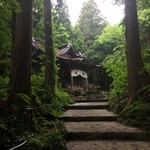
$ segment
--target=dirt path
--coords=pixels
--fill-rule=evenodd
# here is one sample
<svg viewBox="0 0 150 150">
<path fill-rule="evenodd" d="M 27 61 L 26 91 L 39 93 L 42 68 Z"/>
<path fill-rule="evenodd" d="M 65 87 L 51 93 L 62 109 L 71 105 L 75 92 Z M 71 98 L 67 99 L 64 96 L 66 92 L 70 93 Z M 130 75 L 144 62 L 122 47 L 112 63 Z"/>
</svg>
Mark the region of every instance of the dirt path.
<svg viewBox="0 0 150 150">
<path fill-rule="evenodd" d="M 68 110 L 61 116 L 61 119 L 65 122 L 65 126 L 67 131 L 67 141 L 66 145 L 68 149 L 69 150 L 150 150 L 150 138 L 148 133 L 139 129 L 131 127 L 126 126 L 117 122 L 117 115 L 108 110 L 107 111 L 108 105 L 107 99 L 102 99 L 100 100 L 79 100 L 75 103 L 74 104 L 69 106 Z"/>
</svg>

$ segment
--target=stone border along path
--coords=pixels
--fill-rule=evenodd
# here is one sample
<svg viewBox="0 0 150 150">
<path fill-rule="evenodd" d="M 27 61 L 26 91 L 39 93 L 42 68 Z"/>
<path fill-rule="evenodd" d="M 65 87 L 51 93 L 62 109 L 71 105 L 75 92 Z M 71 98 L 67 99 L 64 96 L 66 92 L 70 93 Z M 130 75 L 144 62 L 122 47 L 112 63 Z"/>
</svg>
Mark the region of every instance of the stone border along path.
<svg viewBox="0 0 150 150">
<path fill-rule="evenodd" d="M 126 126 L 117 122 L 117 115 L 108 110 L 107 111 L 108 105 L 108 99 L 92 100 L 88 100 L 85 99 L 81 100 L 76 100 L 75 104 L 70 105 L 68 109 L 60 118 L 60 119 L 64 121 L 65 127 L 67 131 L 67 141 L 66 145 L 68 150 L 150 150 L 150 133 L 141 130 L 136 128 Z"/>
</svg>

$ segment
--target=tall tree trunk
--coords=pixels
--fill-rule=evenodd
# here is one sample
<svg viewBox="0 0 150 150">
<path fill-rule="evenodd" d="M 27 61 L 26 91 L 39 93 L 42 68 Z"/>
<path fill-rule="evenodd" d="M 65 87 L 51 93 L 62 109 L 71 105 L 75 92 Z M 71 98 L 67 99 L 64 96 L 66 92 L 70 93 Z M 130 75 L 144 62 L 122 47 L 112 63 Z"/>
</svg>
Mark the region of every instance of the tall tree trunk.
<svg viewBox="0 0 150 150">
<path fill-rule="evenodd" d="M 13 48 L 14 50 L 13 46 L 14 48 L 15 38 L 15 31 L 16 17 L 16 12 L 15 14 L 14 10 L 12 10 L 11 23 L 11 40 L 12 38 L 11 43 L 11 60 L 13 60 Z M 9 77 L 10 75 L 9 85 L 8 85 L 10 88 L 12 80 L 11 78 L 12 76 L 11 75 L 12 71 L 11 70 Z"/>
<path fill-rule="evenodd" d="M 13 48 L 15 41 L 15 31 L 16 17 L 16 12 L 15 14 L 14 10 L 12 10 L 11 23 L 11 30 L 12 40 L 12 44 L 11 53 L 13 56 Z"/>
<path fill-rule="evenodd" d="M 13 43 L 12 60 L 11 79 L 10 92 L 9 103 L 17 106 L 19 112 L 19 116 L 21 120 L 22 118 L 25 105 L 25 104 L 17 95 L 17 94 L 22 93 L 28 95 L 30 98 L 31 94 L 31 58 L 32 38 L 32 0 L 18 0 L 21 9 L 20 13 L 16 15 L 15 24 L 15 32 L 13 40 L 14 44 Z"/>
<path fill-rule="evenodd" d="M 45 40 L 46 56 L 46 60 L 45 77 L 45 85 L 49 87 L 50 87 L 50 91 L 53 97 L 55 90 L 55 78 L 54 63 L 55 63 L 54 60 L 55 60 L 54 57 L 53 40 L 52 29 L 52 22 L 51 9 L 52 5 L 51 7 L 51 1 L 49 0 L 44 0 L 44 9 L 45 25 Z"/>
<path fill-rule="evenodd" d="M 136 100 L 137 94 L 137 92 L 147 84 L 150 83 L 150 79 L 147 73 L 144 68 L 144 66 L 141 55 L 140 46 L 139 29 L 138 25 L 137 12 L 136 0 L 125 0 L 125 4 L 126 22 L 126 43 L 127 61 L 128 79 L 128 87 L 129 103 L 131 103 Z"/>
<path fill-rule="evenodd" d="M 150 31 L 148 31 L 147 40 L 147 45 L 149 52 L 150 50 Z"/>
</svg>

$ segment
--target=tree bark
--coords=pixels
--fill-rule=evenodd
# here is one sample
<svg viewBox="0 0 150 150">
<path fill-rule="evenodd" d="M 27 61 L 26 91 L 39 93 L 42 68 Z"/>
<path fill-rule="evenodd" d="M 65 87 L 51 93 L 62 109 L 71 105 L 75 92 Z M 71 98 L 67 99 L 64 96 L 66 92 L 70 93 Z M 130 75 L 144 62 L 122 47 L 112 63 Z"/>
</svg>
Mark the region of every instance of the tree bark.
<svg viewBox="0 0 150 150">
<path fill-rule="evenodd" d="M 147 37 L 147 44 L 148 46 L 147 45 L 149 52 L 150 50 L 150 32 L 149 30 Z"/>
<path fill-rule="evenodd" d="M 31 94 L 31 58 L 32 38 L 32 0 L 18 0 L 21 9 L 19 14 L 16 15 L 15 21 L 15 31 L 13 41 L 12 60 L 11 78 L 10 89 L 9 103 L 14 105 L 17 106 L 19 113 L 18 115 L 22 118 L 22 114 L 25 106 L 24 102 L 17 96 L 17 94 L 22 93 L 28 95 L 30 98 Z"/>
<path fill-rule="evenodd" d="M 52 22 L 51 7 L 52 7 L 51 5 L 51 1 L 49 0 L 44 0 L 44 9 L 45 25 L 45 42 L 46 56 L 45 77 L 45 85 L 49 87 L 50 87 L 51 94 L 54 95 L 55 89 L 55 79 L 54 62 L 54 54 L 53 43 L 52 26 Z"/>
<path fill-rule="evenodd" d="M 126 48 L 127 62 L 128 80 L 128 87 L 129 103 L 131 103 L 135 101 L 136 100 L 138 91 L 146 85 L 150 83 L 150 79 L 148 73 L 145 71 L 144 66 L 141 55 L 140 45 L 139 30 L 137 15 L 137 11 L 136 0 L 125 0 L 125 4 L 126 22 Z"/>
</svg>

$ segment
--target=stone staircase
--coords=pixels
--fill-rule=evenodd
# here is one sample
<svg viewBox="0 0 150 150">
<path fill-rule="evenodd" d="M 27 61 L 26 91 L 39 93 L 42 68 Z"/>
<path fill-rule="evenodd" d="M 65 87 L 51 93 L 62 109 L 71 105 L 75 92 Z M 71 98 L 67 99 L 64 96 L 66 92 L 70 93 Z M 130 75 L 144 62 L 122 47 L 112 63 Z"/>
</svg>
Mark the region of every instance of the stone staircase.
<svg viewBox="0 0 150 150">
<path fill-rule="evenodd" d="M 97 99 L 89 100 L 84 99 L 80 100 L 76 100 L 76 102 L 68 107 L 68 110 L 59 118 L 64 121 L 67 132 L 67 141 L 66 145 L 68 149 L 69 150 L 150 150 L 150 135 L 148 132 L 135 128 L 126 126 L 117 122 L 117 120 L 118 116 L 110 111 L 108 109 L 108 99 L 104 98 L 106 99 L 102 99 L 96 100 Z"/>
</svg>

